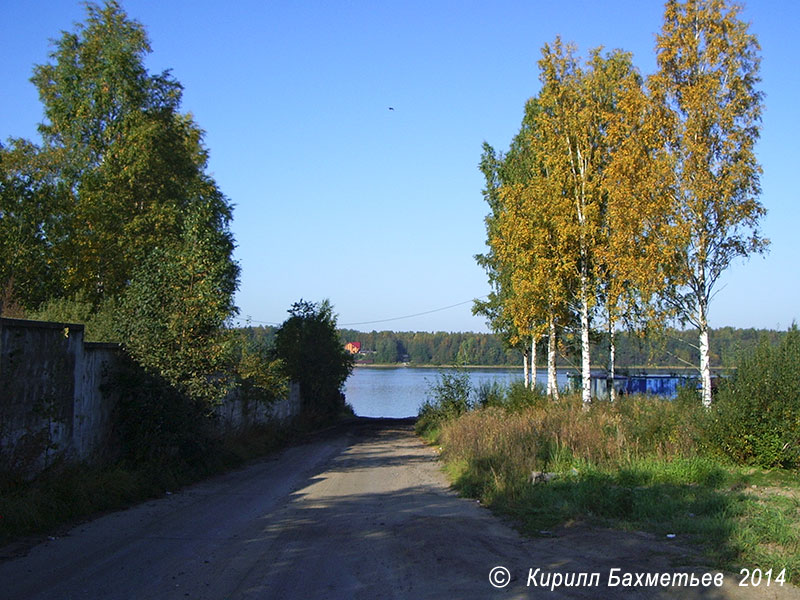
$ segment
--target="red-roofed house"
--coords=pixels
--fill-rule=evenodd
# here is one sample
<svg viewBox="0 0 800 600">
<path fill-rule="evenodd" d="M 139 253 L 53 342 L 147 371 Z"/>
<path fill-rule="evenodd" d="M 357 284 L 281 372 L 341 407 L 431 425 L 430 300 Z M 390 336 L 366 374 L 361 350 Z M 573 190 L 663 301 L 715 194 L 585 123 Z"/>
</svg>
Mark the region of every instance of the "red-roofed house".
<svg viewBox="0 0 800 600">
<path fill-rule="evenodd" d="M 345 346 L 345 350 L 349 352 L 354 355 L 359 354 L 361 350 L 361 342 L 348 342 Z"/>
</svg>

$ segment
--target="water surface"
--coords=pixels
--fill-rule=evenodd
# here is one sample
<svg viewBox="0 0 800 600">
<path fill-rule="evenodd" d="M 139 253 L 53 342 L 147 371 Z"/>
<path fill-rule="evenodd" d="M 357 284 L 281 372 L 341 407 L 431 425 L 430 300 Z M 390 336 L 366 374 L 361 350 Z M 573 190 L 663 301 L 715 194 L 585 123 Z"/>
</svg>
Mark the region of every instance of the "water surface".
<svg viewBox="0 0 800 600">
<path fill-rule="evenodd" d="M 454 372 L 446 369 L 405 367 L 379 368 L 357 367 L 347 381 L 345 391 L 347 399 L 358 416 L 373 417 L 401 417 L 416 416 L 419 408 L 428 397 L 430 388 L 437 380 L 440 372 Z M 522 368 L 507 368 L 489 369 L 467 368 L 473 387 L 477 387 L 483 382 L 497 381 L 504 385 L 515 379 L 522 380 Z M 546 385 L 546 372 L 540 369 L 537 375 L 537 382 Z M 566 372 L 559 371 L 558 380 L 561 387 L 567 384 Z"/>
<path fill-rule="evenodd" d="M 345 387 L 346 398 L 358 416 L 403 418 L 417 415 L 420 406 L 429 398 L 431 386 L 437 382 L 441 372 L 453 373 L 452 369 L 400 367 L 375 368 L 357 367 L 347 381 Z M 617 377 L 617 387 L 619 393 L 638 393 L 656 395 L 674 399 L 679 385 L 686 385 L 692 379 L 671 374 L 656 373 Z M 505 386 L 515 379 L 522 380 L 522 368 L 467 368 L 474 389 L 484 382 L 496 381 Z M 604 371 L 593 371 L 593 394 L 602 397 L 605 393 Z M 558 369 L 557 374 L 558 387 L 563 390 L 571 385 L 568 374 L 577 377 L 578 373 L 574 370 Z M 541 387 L 546 387 L 546 369 L 538 369 L 536 381 Z M 601 388 L 596 388 L 597 383 L 602 383 Z M 598 377 L 604 378 L 599 382 Z"/>
</svg>

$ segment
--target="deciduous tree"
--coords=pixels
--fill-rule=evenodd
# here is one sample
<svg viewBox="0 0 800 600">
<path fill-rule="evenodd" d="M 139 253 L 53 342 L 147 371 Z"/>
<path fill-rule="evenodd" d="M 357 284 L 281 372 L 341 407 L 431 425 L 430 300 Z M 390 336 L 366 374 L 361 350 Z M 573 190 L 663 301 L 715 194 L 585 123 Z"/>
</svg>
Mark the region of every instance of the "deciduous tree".
<svg viewBox="0 0 800 600">
<path fill-rule="evenodd" d="M 625 81 L 631 77 L 633 70 L 630 54 L 615 50 L 603 57 L 599 48 L 593 51 L 585 67 L 580 64 L 573 46 L 563 44 L 558 37 L 553 45 L 545 44 L 540 62 L 542 89 L 539 96 L 540 110 L 536 125 L 542 140 L 541 154 L 548 177 L 558 186 L 563 197 L 570 199 L 571 208 L 558 214 L 559 219 L 555 226 L 559 235 L 576 241 L 575 272 L 577 279 L 577 310 L 580 322 L 582 399 L 587 404 L 591 399 L 590 325 L 592 313 L 597 303 L 602 277 L 602 263 L 599 250 L 605 242 L 602 231 L 606 205 L 604 172 L 610 160 L 612 150 L 607 130 L 617 117 L 619 96 Z"/>
<path fill-rule="evenodd" d="M 682 262 L 678 286 L 670 298 L 680 315 L 698 328 L 703 404 L 711 404 L 711 387 L 708 331 L 709 305 L 720 277 L 734 259 L 765 251 L 768 242 L 760 236 L 758 226 L 766 211 L 759 201 L 761 170 L 753 149 L 759 136 L 763 94 L 758 90 L 760 57 L 757 39 L 739 17 L 740 8 L 723 0 L 670 0 L 666 3 L 662 30 L 657 39 L 658 72 L 647 82 L 653 97 L 663 108 L 663 132 L 667 141 L 674 175 L 670 198 L 675 208 L 674 227 L 680 243 Z"/>
<path fill-rule="evenodd" d="M 329 301 L 325 300 L 317 304 L 301 300 L 289 309 L 290 317 L 279 327 L 275 337 L 275 357 L 283 361 L 288 377 L 300 384 L 301 393 L 307 414 L 325 419 L 336 415 L 345 408 L 342 388 L 353 367 L 353 356 L 345 350 L 336 329 L 336 317 Z"/>
<path fill-rule="evenodd" d="M 15 303 L 25 310 L 30 310 L 60 291 L 61 272 L 55 258 L 54 244 L 61 241 L 62 235 L 58 218 L 58 208 L 63 197 L 49 179 L 47 171 L 42 167 L 38 148 L 26 140 L 12 140 L 10 147 L 0 146 L 0 288 L 6 291 L 8 305 Z"/>
<path fill-rule="evenodd" d="M 180 243 L 163 248 L 156 248 L 134 272 L 132 280 L 123 297 L 118 326 L 124 345 L 140 364 L 158 373 L 178 388 L 192 396 L 213 403 L 222 399 L 230 385 L 230 338 L 222 328 L 234 312 L 233 295 L 237 286 L 238 266 L 230 260 L 234 242 L 228 228 L 230 214 L 217 205 L 225 200 L 210 182 L 205 203 L 194 203 L 190 214 L 185 217 Z"/>
<path fill-rule="evenodd" d="M 150 74 L 143 63 L 151 50 L 143 25 L 129 18 L 115 0 L 101 5 L 87 4 L 87 20 L 56 41 L 48 63 L 36 66 L 32 80 L 37 87 L 44 109 L 44 120 L 39 128 L 44 143 L 38 160 L 44 163 L 66 196 L 54 212 L 63 231 L 52 248 L 63 273 L 63 296 L 79 294 L 98 304 L 103 297 L 122 294 L 135 268 L 145 260 L 152 248 L 165 248 L 182 237 L 184 215 L 191 213 L 199 189 L 205 185 L 207 154 L 202 145 L 202 132 L 189 116 L 179 113 L 182 87 L 168 72 Z"/>
</svg>

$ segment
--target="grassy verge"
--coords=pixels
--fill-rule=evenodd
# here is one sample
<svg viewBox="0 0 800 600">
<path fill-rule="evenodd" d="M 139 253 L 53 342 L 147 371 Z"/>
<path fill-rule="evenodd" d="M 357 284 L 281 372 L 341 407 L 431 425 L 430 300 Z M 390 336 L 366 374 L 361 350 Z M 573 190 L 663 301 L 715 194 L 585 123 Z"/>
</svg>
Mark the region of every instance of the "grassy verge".
<svg viewBox="0 0 800 600">
<path fill-rule="evenodd" d="M 241 465 L 248 460 L 278 450 L 309 429 L 301 424 L 291 428 L 266 426 L 252 430 L 245 434 L 222 439 L 209 450 L 201 460 L 190 465 L 165 462 L 142 464 L 120 463 L 102 467 L 82 465 L 67 466 L 57 465 L 30 482 L 9 478 L 0 478 L 0 545 L 5 545 L 23 537 L 48 534 L 101 512 L 122 509 L 137 503 L 163 494 L 207 477 Z"/>
<path fill-rule="evenodd" d="M 787 571 L 786 579 L 800 585 L 800 484 L 796 472 L 780 470 L 765 471 L 735 465 L 702 447 L 703 411 L 695 405 L 644 398 L 628 398 L 614 404 L 599 402 L 586 411 L 577 397 L 562 399 L 558 404 L 534 398 L 526 406 L 483 406 L 452 419 L 421 425 L 423 437 L 442 446 L 446 468 L 457 489 L 497 511 L 513 517 L 531 535 L 576 521 L 614 528 L 642 530 L 696 544 L 712 566 L 735 570 L 742 566 Z M 533 473 L 547 473 L 547 482 L 533 481 Z"/>
</svg>

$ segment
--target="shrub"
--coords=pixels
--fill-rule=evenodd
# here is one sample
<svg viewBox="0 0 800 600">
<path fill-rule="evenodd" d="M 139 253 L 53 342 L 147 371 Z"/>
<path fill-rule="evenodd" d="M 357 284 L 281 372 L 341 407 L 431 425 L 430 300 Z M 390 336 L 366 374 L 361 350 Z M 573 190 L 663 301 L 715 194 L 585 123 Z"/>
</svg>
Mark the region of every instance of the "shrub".
<svg viewBox="0 0 800 600">
<path fill-rule="evenodd" d="M 476 398 L 477 396 L 476 404 L 481 407 L 494 406 L 499 406 L 505 403 L 506 391 L 502 384 L 495 380 L 490 381 L 482 381 L 475 390 Z"/>
<path fill-rule="evenodd" d="M 548 398 L 541 387 L 542 386 L 536 385 L 532 388 L 526 387 L 522 380 L 515 380 L 509 384 L 505 399 L 505 407 L 513 411 L 517 411 L 529 406 L 539 406 L 548 401 Z"/>
<path fill-rule="evenodd" d="M 440 372 L 434 382 L 429 385 L 428 398 L 420 408 L 416 428 L 417 432 L 423 435 L 445 422 L 456 418 L 471 410 L 475 404 L 473 398 L 474 392 L 468 371 L 457 370 L 453 372 Z"/>
<path fill-rule="evenodd" d="M 336 318 L 327 299 L 318 304 L 301 300 L 290 307 L 290 316 L 276 332 L 274 358 L 282 361 L 286 374 L 290 379 L 299 383 L 306 416 L 312 419 L 327 420 L 346 412 L 347 408 L 342 390 L 344 383 L 352 370 L 354 362 L 352 355 L 344 349 L 336 330 Z"/>
<path fill-rule="evenodd" d="M 741 463 L 772 467 L 779 466 L 789 468 L 800 468 L 800 331 L 794 325 L 776 347 L 762 342 L 752 354 L 741 360 L 734 375 L 721 386 L 708 417 L 706 443 L 713 449 Z"/>
<path fill-rule="evenodd" d="M 118 342 L 120 338 L 115 328 L 115 318 L 119 307 L 115 299 L 109 298 L 102 301 L 99 306 L 95 306 L 83 293 L 79 292 L 71 297 L 53 298 L 40 305 L 36 310 L 28 311 L 26 317 L 35 320 L 70 323 L 80 323 L 85 325 L 84 340 L 92 342 Z"/>
</svg>

